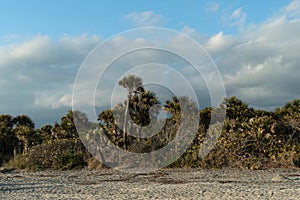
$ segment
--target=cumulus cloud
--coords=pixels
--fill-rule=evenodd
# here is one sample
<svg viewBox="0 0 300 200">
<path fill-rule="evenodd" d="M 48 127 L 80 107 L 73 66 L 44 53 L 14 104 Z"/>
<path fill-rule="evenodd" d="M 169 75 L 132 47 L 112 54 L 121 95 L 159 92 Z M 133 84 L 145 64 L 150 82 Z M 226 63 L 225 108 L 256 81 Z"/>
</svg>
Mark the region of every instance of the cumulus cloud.
<svg viewBox="0 0 300 200">
<path fill-rule="evenodd" d="M 34 105 L 37 107 L 52 109 L 58 109 L 64 107 L 71 107 L 72 105 L 72 89 L 71 85 L 67 86 L 69 87 L 61 86 L 61 88 L 53 90 L 41 90 L 34 93 Z"/>
<path fill-rule="evenodd" d="M 211 50 L 212 55 L 215 59 L 218 55 L 222 55 L 221 59 L 216 61 L 223 75 L 228 95 L 236 95 L 254 105 L 258 107 L 271 109 L 282 104 L 291 99 L 299 98 L 300 90 L 298 86 L 300 83 L 300 76 L 299 66 L 300 60 L 298 54 L 300 46 L 300 40 L 298 36 L 300 29 L 300 21 L 287 19 L 283 16 L 277 16 L 279 17 L 270 19 L 261 24 L 246 30 L 235 36 L 231 36 L 231 43 L 220 52 L 215 52 Z M 210 40 L 214 39 L 214 35 Z"/>
<path fill-rule="evenodd" d="M 293 1 L 279 15 L 266 20 L 260 24 L 245 27 L 235 35 L 228 35 L 221 31 L 211 36 L 204 36 L 195 29 L 187 26 L 183 27 L 181 31 L 197 39 L 208 52 L 216 63 L 223 77 L 228 97 L 235 95 L 253 106 L 266 109 L 273 109 L 292 99 L 299 98 L 300 90 L 300 72 L 299 68 L 300 60 L 299 54 L 300 50 L 300 20 L 296 17 L 290 17 L 293 12 L 298 9 L 298 1 Z M 38 35 L 20 43 L 12 43 L 0 46 L 0 113 L 27 113 L 35 116 L 37 121 L 42 118 L 50 122 L 54 117 L 59 117 L 71 106 L 72 100 L 73 83 L 80 65 L 89 52 L 102 40 L 100 36 L 81 35 L 77 36 L 64 36 L 57 40 L 52 40 L 48 35 Z M 126 90 L 117 87 L 117 81 L 134 66 L 139 66 L 146 63 L 154 62 L 169 66 L 187 76 L 198 93 L 202 106 L 210 105 L 209 95 L 204 80 L 198 77 L 194 68 L 184 59 L 169 52 L 148 50 L 130 52 L 116 59 L 113 63 L 108 59 L 111 54 L 121 49 L 128 48 L 134 49 L 141 45 L 156 46 L 155 41 L 150 41 L 142 37 L 135 39 L 119 36 L 107 43 L 102 53 L 88 64 L 96 64 L 101 67 L 110 64 L 109 68 L 106 72 L 102 82 L 96 88 L 92 83 L 99 73 L 96 67 L 86 73 L 86 78 L 80 87 L 80 97 L 90 95 L 89 91 L 95 92 L 95 98 L 85 104 L 94 104 L 98 107 L 109 107 L 111 102 L 110 95 L 110 90 L 118 91 L 114 97 L 116 102 L 122 102 L 126 96 Z M 192 58 L 202 58 L 198 53 L 191 50 L 191 44 L 187 43 L 182 37 L 166 37 L 157 42 L 163 42 L 175 49 L 181 49 Z M 152 79 L 158 78 L 173 86 L 185 91 L 184 85 L 178 79 L 168 75 L 170 71 L 166 70 L 159 73 L 154 70 L 149 70 L 145 78 Z M 135 19 L 139 26 L 153 25 L 161 21 L 162 17 L 151 12 L 147 12 L 138 17 L 137 13 L 131 15 L 130 19 Z M 246 15 L 241 8 L 230 13 L 230 18 L 239 25 L 244 23 Z M 209 67 L 203 68 L 204 75 L 213 78 L 213 74 L 209 73 Z M 138 75 L 143 74 L 137 69 L 134 73 Z"/>
<path fill-rule="evenodd" d="M 129 39 L 125 36 L 119 36 L 112 40 L 106 42 L 102 48 L 93 52 L 93 54 L 84 65 L 89 66 L 89 70 L 87 70 L 80 76 L 80 80 L 76 86 L 78 92 L 75 104 L 79 105 L 83 104 L 92 105 L 96 104 L 97 107 L 107 107 L 111 102 L 111 98 L 112 94 L 109 92 L 114 90 L 119 80 L 127 73 L 134 73 L 141 77 L 145 83 L 150 80 L 158 80 L 162 81 L 169 86 L 173 86 L 178 80 L 171 76 L 172 71 L 165 69 L 160 72 L 156 70 L 149 70 L 154 64 L 147 66 L 144 64 L 151 63 L 158 63 L 164 66 L 169 66 L 183 73 L 187 73 L 189 78 L 191 74 L 184 71 L 190 64 L 179 55 L 163 50 L 149 49 L 149 47 L 156 46 L 157 42 L 160 43 L 166 42 L 163 33 L 161 39 L 157 38 L 161 41 L 153 41 L 145 39 Z M 165 45 L 166 49 L 181 49 L 185 48 L 190 57 L 197 59 L 200 55 L 196 52 L 190 51 L 190 47 L 182 37 L 170 37 Z M 136 51 L 129 52 L 122 56 L 117 58 L 113 62 L 109 59 L 111 56 L 111 52 L 126 51 L 129 49 L 139 49 Z M 119 95 L 115 95 L 115 98 L 119 100 L 118 103 L 122 103 L 126 97 L 126 89 L 123 89 L 123 93 Z M 101 88 L 97 88 L 92 84 L 97 82 L 100 76 L 101 76 Z M 87 95 L 92 97 L 95 92 L 96 98 L 102 100 L 94 102 L 94 99 L 86 100 Z M 183 90 L 181 90 L 181 94 L 177 93 L 179 96 L 184 94 L 185 90 L 184 85 L 176 85 Z M 103 68 L 107 67 L 105 73 L 101 75 L 98 68 Z M 146 48 L 139 50 L 141 46 Z M 110 51 L 105 52 L 105 49 L 109 49 Z M 102 57 L 97 56 L 102 54 Z"/>
<path fill-rule="evenodd" d="M 156 14 L 152 11 L 147 11 L 143 12 L 133 12 L 126 15 L 125 18 L 131 22 L 134 26 L 139 27 L 160 27 L 164 25 L 165 21 L 165 20 L 162 15 Z"/>
<path fill-rule="evenodd" d="M 230 48 L 233 42 L 234 42 L 232 36 L 228 35 L 224 35 L 223 32 L 220 32 L 216 34 L 209 38 L 205 45 L 206 49 L 211 52 L 215 53 L 217 52 L 221 52 L 225 49 L 226 49 Z"/>
<path fill-rule="evenodd" d="M 37 35 L 23 42 L 10 44 L 0 47 L 0 85 L 1 113 L 8 113 L 17 114 L 25 112 L 36 116 L 43 114 L 36 110 L 62 109 L 70 108 L 72 102 L 70 97 L 72 93 L 72 85 L 74 81 L 76 73 L 81 63 L 85 57 L 101 40 L 98 36 L 89 36 L 85 35 L 75 36 L 64 36 L 58 40 L 52 41 L 48 35 Z M 32 113 L 34 109 L 36 113 Z"/>
</svg>

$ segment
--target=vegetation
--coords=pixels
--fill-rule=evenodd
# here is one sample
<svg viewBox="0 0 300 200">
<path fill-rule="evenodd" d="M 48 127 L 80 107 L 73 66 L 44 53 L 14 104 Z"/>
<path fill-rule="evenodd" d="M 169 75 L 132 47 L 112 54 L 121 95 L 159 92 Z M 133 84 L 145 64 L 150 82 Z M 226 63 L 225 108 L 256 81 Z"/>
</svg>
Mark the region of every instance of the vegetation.
<svg viewBox="0 0 300 200">
<path fill-rule="evenodd" d="M 142 153 L 154 151 L 163 147 L 173 140 L 183 119 L 190 120 L 188 115 L 182 116 L 182 102 L 191 107 L 196 105 L 186 97 L 175 97 L 161 104 L 153 92 L 143 88 L 142 81 L 139 77 L 130 75 L 120 80 L 119 84 L 128 90 L 127 100 L 111 109 L 100 112 L 97 125 L 89 122 L 87 116 L 79 111 L 68 111 L 66 115 L 61 118 L 61 122 L 53 125 L 45 125 L 37 129 L 30 117 L 23 115 L 14 117 L 7 114 L 0 114 L 0 165 L 11 167 L 35 170 L 40 169 L 55 169 L 66 170 L 87 167 L 97 168 L 102 165 L 94 159 L 84 146 L 79 136 L 88 140 L 96 137 L 99 132 L 95 131 L 87 131 L 86 127 L 96 128 L 106 135 L 109 140 L 119 147 L 133 152 Z M 209 124 L 219 124 L 218 120 L 211 123 L 210 119 L 212 111 L 218 111 L 219 108 L 205 108 L 199 111 L 199 128 L 191 146 L 179 159 L 167 167 L 193 167 L 208 168 L 235 167 L 251 169 L 261 169 L 273 167 L 300 167 L 300 99 L 289 102 L 284 106 L 271 112 L 249 108 L 247 104 L 235 97 L 229 97 L 220 106 L 226 106 L 226 116 L 223 129 L 217 143 L 205 158 L 200 159 L 198 155 L 206 134 L 215 134 L 209 130 Z M 159 118 L 159 112 L 162 108 L 167 114 L 168 118 L 164 121 Z M 151 131 L 155 132 L 155 127 L 162 127 L 154 136 Z M 145 129 L 142 127 L 150 127 Z"/>
</svg>

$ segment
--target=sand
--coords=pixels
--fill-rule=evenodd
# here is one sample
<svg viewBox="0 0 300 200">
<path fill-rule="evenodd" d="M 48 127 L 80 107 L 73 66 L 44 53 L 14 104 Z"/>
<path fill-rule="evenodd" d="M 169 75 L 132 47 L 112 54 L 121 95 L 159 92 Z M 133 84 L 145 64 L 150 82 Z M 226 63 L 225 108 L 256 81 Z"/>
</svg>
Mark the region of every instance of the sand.
<svg viewBox="0 0 300 200">
<path fill-rule="evenodd" d="M 64 171 L 41 171 L 37 172 L 15 171 L 2 171 L 0 174 L 0 199 L 102 199 L 283 199 L 299 199 L 300 195 L 300 169 L 277 169 L 250 171 L 234 169 L 210 170 L 192 169 L 184 169 L 162 170 L 156 172 L 144 174 L 132 174 L 109 169 L 93 171 L 86 170 Z"/>
</svg>

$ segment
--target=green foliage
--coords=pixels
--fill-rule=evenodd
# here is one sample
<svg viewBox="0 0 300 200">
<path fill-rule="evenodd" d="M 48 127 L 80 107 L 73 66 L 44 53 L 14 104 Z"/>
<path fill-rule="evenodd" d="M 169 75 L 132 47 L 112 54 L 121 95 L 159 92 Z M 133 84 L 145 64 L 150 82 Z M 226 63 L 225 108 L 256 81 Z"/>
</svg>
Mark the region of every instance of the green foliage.
<svg viewBox="0 0 300 200">
<path fill-rule="evenodd" d="M 275 111 L 275 113 L 279 118 L 284 116 L 288 116 L 299 115 L 300 111 L 300 99 L 296 100 L 294 100 L 287 103 L 281 108 L 277 108 Z"/>
<path fill-rule="evenodd" d="M 250 169 L 263 169 L 271 167 L 300 167 L 300 99 L 289 102 L 283 107 L 271 112 L 249 108 L 247 104 L 235 97 L 225 99 L 220 106 L 226 108 L 226 117 L 220 137 L 209 126 L 219 126 L 218 112 L 222 112 L 221 108 L 206 108 L 199 111 L 194 102 L 185 97 L 173 97 L 161 105 L 154 93 L 142 87 L 142 80 L 134 76 L 128 76 L 121 80 L 120 84 L 128 90 L 128 99 L 122 104 L 117 105 L 113 109 L 100 112 L 98 118 L 99 123 L 97 130 L 106 135 L 109 140 L 121 148 L 137 153 L 144 153 L 161 149 L 174 139 L 181 124 L 186 121 L 189 125 L 195 116 L 200 116 L 198 131 L 189 149 L 175 162 L 167 167 L 194 167 L 207 168 L 236 167 Z M 94 127 L 98 126 L 90 122 L 85 114 L 79 111 L 69 111 L 61 118 L 61 122 L 53 125 L 45 125 L 38 129 L 34 128 L 34 123 L 28 116 L 24 115 L 13 117 L 6 114 L 0 114 L 0 164 L 7 162 L 8 166 L 18 168 L 34 170 L 43 169 L 49 169 L 66 170 L 90 166 L 102 166 L 93 159 L 80 140 L 79 135 L 88 140 L 97 136 L 97 131 L 87 131 L 87 127 Z M 199 159 L 199 152 L 203 145 L 211 145 L 203 142 L 205 137 L 218 138 L 217 142 L 205 158 Z M 164 127 L 153 136 L 145 138 L 135 137 L 127 134 L 131 132 L 141 136 L 150 134 L 157 127 Z M 162 107 L 169 118 L 164 121 L 156 117 Z M 194 116 L 192 112 L 185 113 L 181 112 L 186 109 L 198 111 Z M 129 114 L 131 118 L 125 125 L 124 115 Z M 153 128 L 144 129 L 140 128 L 150 124 Z M 211 120 L 212 113 L 217 119 Z"/>
<path fill-rule="evenodd" d="M 1 115 L 0 113 L 0 165 L 4 162 L 5 162 L 12 158 L 14 153 L 14 150 L 16 146 L 18 143 L 18 139 L 15 134 L 13 130 L 13 120 L 12 116 L 8 115 Z"/>
<path fill-rule="evenodd" d="M 28 127 L 32 129 L 36 128 L 35 127 L 35 125 L 31 119 L 31 118 L 25 115 L 20 115 L 16 117 L 13 120 L 14 127 L 15 126 L 17 127 L 21 126 Z"/>
<path fill-rule="evenodd" d="M 55 162 L 54 169 L 67 170 L 79 168 L 81 168 L 87 165 L 87 164 L 84 160 L 84 159 L 82 155 L 74 154 L 64 154 L 59 156 L 58 157 L 57 162 L 56 164 Z"/>
<path fill-rule="evenodd" d="M 43 169 L 53 169 L 66 170 L 78 168 L 81 168 L 87 165 L 86 161 L 90 156 L 86 151 L 82 143 L 78 140 L 66 139 L 61 139 L 63 140 L 58 140 L 52 143 L 45 144 L 45 143 L 37 145 L 31 148 L 30 151 L 23 155 L 18 156 L 16 160 L 9 163 L 10 167 L 23 168 L 32 170 Z"/>
<path fill-rule="evenodd" d="M 127 89 L 129 93 L 131 93 L 135 91 L 140 87 L 142 86 L 142 79 L 140 77 L 130 74 L 129 75 L 124 77 L 123 79 L 119 81 L 119 85 L 120 85 Z"/>
<path fill-rule="evenodd" d="M 235 97 L 225 100 L 227 108 L 227 117 L 225 121 L 222 133 L 217 143 L 206 157 L 201 159 L 195 156 L 195 152 L 199 152 L 199 149 L 203 143 L 204 136 L 208 134 L 207 129 L 210 122 L 210 115 L 212 108 L 207 108 L 200 111 L 200 117 L 201 119 L 198 134 L 189 150 L 179 159 L 168 167 L 192 167 L 211 168 L 234 167 L 253 169 L 262 169 L 272 167 L 300 167 L 300 109 L 298 100 L 288 103 L 282 108 L 276 109 L 275 113 L 259 110 L 249 109 L 247 105 Z"/>
<path fill-rule="evenodd" d="M 241 122 L 246 121 L 255 116 L 255 113 L 253 108 L 248 108 L 248 105 L 236 97 L 234 96 L 228 99 L 224 99 L 224 101 L 223 103 L 226 107 L 226 115 L 229 119 L 233 119 L 237 121 L 237 122 Z"/>
<path fill-rule="evenodd" d="M 36 140 L 36 136 L 34 128 L 34 124 L 29 117 L 25 115 L 21 115 L 14 118 L 11 116 L 6 114 L 4 115 L 0 115 L 0 151 L 1 149 L 0 156 L 0 163 L 1 163 L 10 159 L 17 153 L 25 153 L 29 148 L 35 144 Z"/>
</svg>

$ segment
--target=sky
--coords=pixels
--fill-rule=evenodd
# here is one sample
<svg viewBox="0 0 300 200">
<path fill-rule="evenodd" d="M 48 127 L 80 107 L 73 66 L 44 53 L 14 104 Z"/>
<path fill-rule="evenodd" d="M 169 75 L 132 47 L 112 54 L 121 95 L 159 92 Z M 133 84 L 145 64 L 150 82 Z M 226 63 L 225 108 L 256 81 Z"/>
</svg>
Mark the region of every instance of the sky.
<svg viewBox="0 0 300 200">
<path fill-rule="evenodd" d="M 300 98 L 300 59 L 299 55 L 300 49 L 300 0 L 261 1 L 221 0 L 217 1 L 189 0 L 142 1 L 136 0 L 87 1 L 73 0 L 60 1 L 56 0 L 34 1 L 1 0 L 0 8 L 0 113 L 7 113 L 12 115 L 27 114 L 35 121 L 37 126 L 57 121 L 72 107 L 72 95 L 74 83 L 77 73 L 84 60 L 88 55 L 99 43 L 120 33 L 134 28 L 151 27 L 161 27 L 181 32 L 188 35 L 203 46 L 218 68 L 224 81 L 227 96 L 236 96 L 256 108 L 270 110 L 283 105 L 290 100 Z M 110 52 L 114 52 L 126 45 L 137 45 L 136 41 L 112 40 L 109 48 Z M 145 52 L 162 62 L 171 63 L 176 59 L 169 55 L 161 53 Z M 137 59 L 140 62 L 146 61 L 140 54 L 119 61 L 120 66 Z M 102 107 L 106 106 L 101 95 L 98 97 Z M 203 97 L 204 105 L 209 104 L 209 99 Z M 184 43 L 177 41 L 175 45 L 184 47 Z M 180 83 L 170 79 L 174 85 L 180 87 Z M 186 64 L 182 64 L 182 71 L 187 70 Z M 112 73 L 117 71 L 117 65 Z"/>
</svg>

